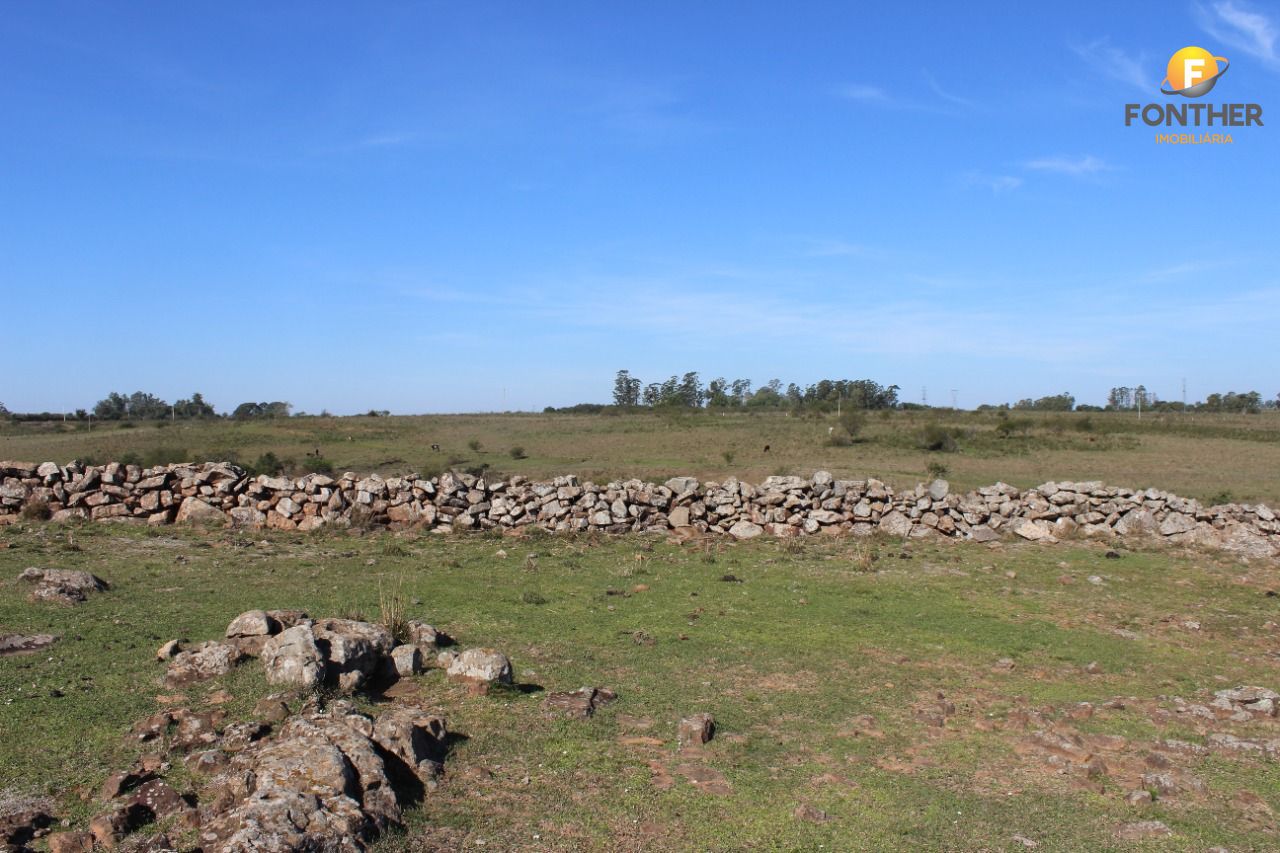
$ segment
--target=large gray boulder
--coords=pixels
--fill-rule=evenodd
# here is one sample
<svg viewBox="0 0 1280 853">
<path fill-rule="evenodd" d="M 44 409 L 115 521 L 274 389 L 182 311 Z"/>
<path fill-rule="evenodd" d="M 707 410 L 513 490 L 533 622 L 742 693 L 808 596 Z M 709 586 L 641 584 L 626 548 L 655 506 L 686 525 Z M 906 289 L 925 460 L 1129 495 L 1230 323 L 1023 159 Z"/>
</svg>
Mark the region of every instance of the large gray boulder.
<svg viewBox="0 0 1280 853">
<path fill-rule="evenodd" d="M 510 661 L 505 655 L 493 649 L 481 648 L 471 648 L 457 655 L 448 666 L 447 673 L 451 676 L 486 684 L 496 683 L 509 685 L 513 683 L 512 668 Z"/>
<path fill-rule="evenodd" d="M 176 517 L 176 522 L 206 525 L 221 525 L 227 523 L 228 515 L 220 509 L 196 497 L 188 497 L 182 502 Z"/>
<path fill-rule="evenodd" d="M 166 683 L 172 687 L 180 686 L 226 674 L 244 657 L 240 650 L 229 644 L 217 641 L 206 641 L 186 650 L 180 651 L 170 659 L 165 679 Z"/>
<path fill-rule="evenodd" d="M 28 567 L 18 576 L 18 580 L 35 585 L 28 599 L 32 601 L 47 601 L 61 603 L 79 603 L 85 601 L 90 593 L 104 591 L 110 587 L 106 582 L 87 571 L 59 569 L 43 569 L 35 567 Z"/>
<path fill-rule="evenodd" d="M 368 678 L 377 674 L 381 668 L 385 657 L 389 656 L 395 644 L 394 637 L 388 629 L 381 625 L 346 619 L 320 619 L 313 624 L 312 629 L 318 645 L 325 650 L 328 663 L 326 678 L 348 692 L 358 689 Z"/>
<path fill-rule="evenodd" d="M 285 685 L 311 689 L 324 681 L 327 668 L 327 660 L 317 644 L 315 635 L 309 624 L 300 624 L 285 630 L 269 639 L 262 649 L 261 656 L 268 683 L 275 685 Z"/>
</svg>

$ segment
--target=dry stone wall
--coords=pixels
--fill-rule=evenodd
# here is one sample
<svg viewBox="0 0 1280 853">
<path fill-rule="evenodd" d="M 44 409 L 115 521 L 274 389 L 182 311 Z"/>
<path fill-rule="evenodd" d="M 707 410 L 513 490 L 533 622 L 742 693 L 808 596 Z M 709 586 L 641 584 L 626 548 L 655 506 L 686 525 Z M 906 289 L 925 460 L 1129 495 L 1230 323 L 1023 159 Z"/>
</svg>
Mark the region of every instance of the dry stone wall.
<svg viewBox="0 0 1280 853">
<path fill-rule="evenodd" d="M 537 527 L 553 532 L 664 532 L 681 529 L 746 539 L 761 535 L 781 537 L 843 533 L 865 536 L 878 532 L 906 538 L 943 537 L 990 541 L 1008 533 L 1030 540 L 1053 542 L 1068 537 L 1150 536 L 1173 543 L 1201 545 L 1264 558 L 1280 556 L 1280 521 L 1267 505 L 1230 504 L 1211 507 L 1156 489 L 1137 490 L 1089 482 L 1050 482 L 1026 491 L 1001 483 L 960 494 L 941 479 L 900 492 L 875 479 L 845 481 L 820 470 L 810 478 L 773 476 L 755 485 L 731 477 L 719 483 L 678 476 L 658 485 L 634 479 L 599 485 L 566 475 L 538 483 L 519 476 L 497 481 L 455 472 L 436 477 L 359 475 L 251 476 L 234 464 L 212 462 L 147 468 L 116 463 L 98 466 L 21 463 L 0 461 L 0 523 L 21 518 L 25 507 L 47 505 L 54 522 L 80 519 L 156 525 L 183 522 L 295 530 L 355 524 L 445 531 Z"/>
</svg>

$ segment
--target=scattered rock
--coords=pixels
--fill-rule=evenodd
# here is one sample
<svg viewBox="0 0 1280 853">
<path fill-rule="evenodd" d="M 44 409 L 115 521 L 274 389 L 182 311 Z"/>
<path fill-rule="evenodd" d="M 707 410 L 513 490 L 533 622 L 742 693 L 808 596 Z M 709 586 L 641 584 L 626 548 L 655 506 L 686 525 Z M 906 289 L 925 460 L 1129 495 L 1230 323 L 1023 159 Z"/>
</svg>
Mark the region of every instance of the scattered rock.
<svg viewBox="0 0 1280 853">
<path fill-rule="evenodd" d="M 19 575 L 18 580 L 35 585 L 28 597 L 31 602 L 45 601 L 68 604 L 76 604 L 86 601 L 89 594 L 106 590 L 110 587 L 105 581 L 86 571 L 58 569 L 43 569 L 31 567 L 26 569 Z"/>
<path fill-rule="evenodd" d="M 229 638 L 267 636 L 279 633 L 281 629 L 279 622 L 261 610 L 251 610 L 236 617 L 228 626 L 224 635 Z"/>
<path fill-rule="evenodd" d="M 171 687 L 180 686 L 226 674 L 243 658 L 242 652 L 229 644 L 217 641 L 206 641 L 187 650 L 179 651 L 170 661 L 165 678 L 166 684 Z"/>
<path fill-rule="evenodd" d="M 34 652 L 47 648 L 57 641 L 58 636 L 49 634 L 21 635 L 17 634 L 0 635 L 0 656 L 13 655 Z"/>
<path fill-rule="evenodd" d="M 443 768 L 447 741 L 447 725 L 443 718 L 425 714 L 414 708 L 394 708 L 379 715 L 374 722 L 371 738 L 387 753 L 399 759 L 405 770 L 412 773 L 420 781 L 428 785 L 433 784 Z"/>
<path fill-rule="evenodd" d="M 94 846 L 94 837 L 90 832 L 84 831 L 57 832 L 49 836 L 47 841 L 49 853 L 91 853 Z"/>
<path fill-rule="evenodd" d="M 617 697 L 617 693 L 607 688 L 595 688 L 585 686 L 573 691 L 550 693 L 544 701 L 544 708 L 551 712 L 577 719 L 586 719 L 593 716 L 599 706 L 613 702 Z"/>
<path fill-rule="evenodd" d="M 410 709 L 396 709 L 382 725 L 343 702 L 334 702 L 324 711 L 310 711 L 289 720 L 276 737 L 266 739 L 234 757 L 226 771 L 213 781 L 211 803 L 200 830 L 200 846 L 221 851 L 359 851 L 379 834 L 400 823 L 402 804 L 389 762 L 427 776 L 436 773 L 436 758 L 443 755 L 445 727 L 437 718 L 420 718 Z"/>
<path fill-rule="evenodd" d="M 40 832 L 44 830 L 52 824 L 53 803 L 42 797 L 10 796 L 0 795 L 0 848 L 11 846 L 17 849 L 21 849 Z"/>
<path fill-rule="evenodd" d="M 275 685 L 286 685 L 309 689 L 323 682 L 327 668 L 327 661 L 317 644 L 315 636 L 310 625 L 295 625 L 270 638 L 264 646 L 261 656 L 268 683 Z"/>
<path fill-rule="evenodd" d="M 1161 821 L 1148 820 L 1124 824 L 1116 830 L 1115 837 L 1120 840 L 1127 841 L 1140 841 L 1153 838 L 1169 837 L 1173 834 L 1171 829 Z"/>
<path fill-rule="evenodd" d="M 278 696 L 268 696 L 258 701 L 255 705 L 253 711 L 254 717 L 268 723 L 274 723 L 281 722 L 289 717 L 290 710 L 286 702 Z"/>
<path fill-rule="evenodd" d="M 808 803 L 800 803 L 792 813 L 798 819 L 815 823 L 821 823 L 829 821 L 831 818 L 828 813 Z"/>
<path fill-rule="evenodd" d="M 505 655 L 492 649 L 482 648 L 472 648 L 458 654 L 447 667 L 447 675 L 485 685 L 494 684 L 511 685 L 513 681 L 511 663 Z"/>
<path fill-rule="evenodd" d="M 417 645 L 403 644 L 393 648 L 389 657 L 390 665 L 390 674 L 396 677 L 404 678 L 419 674 L 423 671 L 422 654 Z"/>
<path fill-rule="evenodd" d="M 693 746 L 704 744 L 710 741 L 714 736 L 716 728 L 714 719 L 711 714 L 703 712 L 682 718 L 678 723 L 677 734 L 677 741 L 680 747 Z"/>
</svg>

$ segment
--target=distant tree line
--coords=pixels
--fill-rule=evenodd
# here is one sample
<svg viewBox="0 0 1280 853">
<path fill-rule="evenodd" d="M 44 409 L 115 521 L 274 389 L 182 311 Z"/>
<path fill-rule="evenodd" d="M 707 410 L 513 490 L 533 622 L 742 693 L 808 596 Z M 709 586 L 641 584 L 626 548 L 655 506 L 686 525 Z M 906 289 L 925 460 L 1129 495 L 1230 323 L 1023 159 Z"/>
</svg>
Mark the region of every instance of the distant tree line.
<svg viewBox="0 0 1280 853">
<path fill-rule="evenodd" d="M 898 406 L 898 385 L 884 386 L 871 380 L 824 379 L 804 387 L 791 383 L 784 388 L 780 379 L 772 379 L 753 391 L 751 380 L 717 377 L 704 385 L 696 371 L 646 384 L 627 370 L 619 370 L 615 378 L 611 403 L 617 408 L 701 408 L 724 409 L 745 408 L 834 409 L 838 406 L 854 409 L 889 409 Z M 568 410 L 580 410 L 593 404 L 581 404 Z"/>
<path fill-rule="evenodd" d="M 78 409 L 73 413 L 12 413 L 0 403 L 0 417 L 21 421 L 78 420 L 124 421 L 228 417 L 237 420 L 283 418 L 291 416 L 292 404 L 287 402 L 248 402 L 240 404 L 230 413 L 220 414 L 198 391 L 185 399 L 170 403 L 155 395 L 145 392 L 137 391 L 128 395 L 113 391 L 95 404 L 90 410 Z"/>
<path fill-rule="evenodd" d="M 1257 391 L 1240 393 L 1233 391 L 1209 394 L 1202 402 L 1188 403 L 1160 400 L 1156 393 L 1141 385 L 1135 387 L 1121 386 L 1110 389 L 1105 406 L 1077 405 L 1073 396 L 1069 393 L 1032 399 L 1023 399 L 1011 405 L 1007 403 L 998 405 L 985 404 L 978 407 L 978 411 L 1021 410 L 1066 412 L 1075 411 L 1087 412 L 1128 411 L 1236 413 L 1258 413 L 1265 409 L 1280 409 L 1280 393 L 1273 399 L 1267 400 Z"/>
</svg>

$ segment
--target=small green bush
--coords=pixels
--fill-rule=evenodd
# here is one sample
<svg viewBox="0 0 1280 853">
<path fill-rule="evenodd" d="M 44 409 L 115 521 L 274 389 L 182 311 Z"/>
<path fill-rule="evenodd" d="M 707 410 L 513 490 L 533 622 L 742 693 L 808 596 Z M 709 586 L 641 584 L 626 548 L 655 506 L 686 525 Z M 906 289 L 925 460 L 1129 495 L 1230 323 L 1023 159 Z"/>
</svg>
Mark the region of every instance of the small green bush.
<svg viewBox="0 0 1280 853">
<path fill-rule="evenodd" d="M 735 457 L 735 452 L 731 450 L 722 451 L 721 455 L 725 463 L 730 465 L 734 463 Z"/>
<path fill-rule="evenodd" d="M 527 458 L 525 447 L 517 445 L 512 447 L 509 452 L 512 459 L 519 460 Z"/>
<path fill-rule="evenodd" d="M 928 424 L 921 431 L 919 437 L 919 445 L 921 449 L 936 452 L 954 452 L 959 448 L 951 431 L 937 424 Z"/>
<path fill-rule="evenodd" d="M 926 473 L 930 479 L 944 479 L 950 474 L 948 466 L 943 463 L 936 461 L 930 461 L 926 467 Z"/>
<path fill-rule="evenodd" d="M 467 445 L 472 452 L 479 453 L 482 447 L 482 443 L 477 439 L 470 439 Z"/>
<path fill-rule="evenodd" d="M 335 468 L 332 462 L 323 458 L 317 459 L 309 459 L 305 467 L 312 473 L 330 475 L 335 472 Z"/>
<path fill-rule="evenodd" d="M 867 417 L 864 411 L 857 409 L 843 411 L 838 421 L 845 433 L 850 439 L 856 439 L 864 428 L 866 424 Z"/>
<path fill-rule="evenodd" d="M 281 473 L 284 468 L 284 463 L 272 452 L 269 451 L 259 456 L 257 460 L 251 465 L 246 467 L 251 475 L 268 475 L 273 476 Z"/>
</svg>

